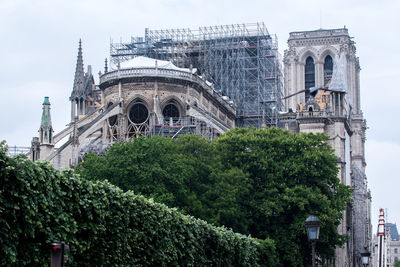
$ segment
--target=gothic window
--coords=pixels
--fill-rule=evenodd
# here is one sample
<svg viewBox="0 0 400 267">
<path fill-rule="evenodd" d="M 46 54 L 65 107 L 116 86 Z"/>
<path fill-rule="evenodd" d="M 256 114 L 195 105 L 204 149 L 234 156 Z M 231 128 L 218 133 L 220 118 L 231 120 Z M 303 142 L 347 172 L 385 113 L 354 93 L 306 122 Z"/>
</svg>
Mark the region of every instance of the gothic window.
<svg viewBox="0 0 400 267">
<path fill-rule="evenodd" d="M 110 142 L 114 142 L 118 140 L 118 119 L 117 115 L 113 115 L 107 119 L 108 125 L 107 133 L 107 137 Z M 110 110 L 113 105 L 113 104 L 111 101 L 107 106 L 107 110 Z"/>
<path fill-rule="evenodd" d="M 173 118 L 179 118 L 179 111 L 177 107 L 177 106 L 172 103 L 168 103 L 163 110 L 163 117 L 167 119 L 172 117 Z"/>
<path fill-rule="evenodd" d="M 146 107 L 143 103 L 140 102 L 136 102 L 132 107 L 129 112 L 129 117 L 130 121 L 136 124 L 140 124 L 145 122 L 148 118 L 148 111 Z"/>
<path fill-rule="evenodd" d="M 306 59 L 305 70 L 305 90 L 306 88 L 305 96 L 306 103 L 309 97 L 309 90 L 306 89 L 308 89 L 315 86 L 315 70 L 314 61 L 312 57 L 310 56 Z"/>
<path fill-rule="evenodd" d="M 139 101 L 135 102 L 130 109 L 128 114 L 128 118 L 130 122 L 128 126 L 127 135 L 127 139 L 132 139 L 142 135 L 145 135 L 149 133 L 148 120 L 149 122 L 149 113 L 147 108 L 143 102 L 139 100 Z"/>
<path fill-rule="evenodd" d="M 107 138 L 112 142 L 114 142 L 118 140 L 118 130 L 117 126 L 112 126 L 114 127 L 109 127 L 109 128 L 107 132 Z"/>
<path fill-rule="evenodd" d="M 111 127 L 117 124 L 117 115 L 115 115 L 108 118 L 108 120 L 109 126 Z"/>
<path fill-rule="evenodd" d="M 325 58 L 324 65 L 324 85 L 325 85 L 331 80 L 333 71 L 333 61 L 331 56 L 329 55 L 328 54 Z"/>
<path fill-rule="evenodd" d="M 108 118 L 109 127 L 113 127 L 113 126 L 118 124 L 117 119 L 117 115 L 115 115 Z M 113 104 L 114 103 L 110 102 L 107 107 L 108 110 Z"/>
</svg>

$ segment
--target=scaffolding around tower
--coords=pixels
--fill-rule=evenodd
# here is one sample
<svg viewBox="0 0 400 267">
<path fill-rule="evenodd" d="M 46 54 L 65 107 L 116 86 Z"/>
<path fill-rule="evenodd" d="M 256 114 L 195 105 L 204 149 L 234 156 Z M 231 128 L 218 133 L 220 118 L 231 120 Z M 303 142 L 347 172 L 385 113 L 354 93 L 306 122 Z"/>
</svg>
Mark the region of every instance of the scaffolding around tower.
<svg viewBox="0 0 400 267">
<path fill-rule="evenodd" d="M 187 29 L 152 30 L 145 28 L 145 37 L 132 37 L 130 42 L 111 42 L 110 49 L 112 67 L 117 68 L 121 62 L 125 61 L 138 56 L 145 56 L 157 59 L 168 60 L 179 67 L 186 68 L 196 68 L 199 75 L 213 83 L 215 90 L 230 97 L 237 105 L 237 115 L 236 126 L 249 127 L 277 126 L 279 114 L 283 109 L 283 87 L 282 70 L 276 36 L 269 33 L 264 23 L 252 23 L 250 24 L 238 24 L 202 27 L 195 30 Z"/>
</svg>

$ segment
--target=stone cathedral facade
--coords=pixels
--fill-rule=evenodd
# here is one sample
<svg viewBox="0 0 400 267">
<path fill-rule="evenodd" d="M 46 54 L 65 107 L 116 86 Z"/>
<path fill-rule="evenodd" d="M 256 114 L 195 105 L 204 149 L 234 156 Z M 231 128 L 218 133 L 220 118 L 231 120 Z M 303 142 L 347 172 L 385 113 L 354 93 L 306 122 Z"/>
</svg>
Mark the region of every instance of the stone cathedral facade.
<svg viewBox="0 0 400 267">
<path fill-rule="evenodd" d="M 347 209 L 344 213 L 344 219 L 338 230 L 342 234 L 347 234 L 349 239 L 343 248 L 337 248 L 335 259 L 330 262 L 337 266 L 362 266 L 360 251 L 365 247 L 371 251 L 371 235 L 370 210 L 371 196 L 367 186 L 365 154 L 364 150 L 366 125 L 360 105 L 360 84 L 359 77 L 360 67 L 355 45 L 348 33 L 347 28 L 341 29 L 321 30 L 290 33 L 287 49 L 284 56 L 285 76 L 285 101 L 288 112 L 280 116 L 280 127 L 298 133 L 302 132 L 325 133 L 329 138 L 328 142 L 333 147 L 338 158 L 339 176 L 340 182 L 353 187 L 353 203 L 349 203 Z"/>
<path fill-rule="evenodd" d="M 85 73 L 83 65 L 82 47 L 80 42 L 79 47 L 74 83 L 70 99 L 71 103 L 71 121 L 65 129 L 54 135 L 51 124 L 49 99 L 45 98 L 39 138 L 33 138 L 30 155 L 32 159 L 47 159 L 57 168 L 73 167 L 81 160 L 84 153 L 91 150 L 100 151 L 114 142 L 128 141 L 140 135 L 150 136 L 156 134 L 174 138 L 183 133 L 198 133 L 211 139 L 234 127 L 237 117 L 235 104 L 229 98 L 214 90 L 211 84 L 202 77 L 196 74 L 194 69 L 174 66 L 171 62 L 143 57 L 137 57 L 121 64 L 109 71 L 106 60 L 104 71 L 100 76 L 100 83 L 96 85 L 89 65 Z M 340 29 L 292 32 L 288 40 L 288 47 L 284 55 L 284 96 L 285 108 L 279 112 L 278 127 L 297 133 L 307 132 L 324 133 L 329 137 L 328 143 L 333 147 L 338 158 L 339 176 L 340 182 L 353 187 L 353 203 L 349 203 L 344 215 L 344 219 L 338 230 L 342 234 L 347 234 L 349 238 L 344 246 L 336 249 L 336 257 L 325 262 L 329 266 L 362 266 L 360 252 L 365 248 L 371 250 L 371 234 L 370 211 L 371 196 L 367 186 L 365 154 L 364 148 L 366 125 L 360 105 L 360 84 L 359 77 L 360 67 L 355 45 L 345 28 Z M 55 145 L 63 140 L 68 139 L 55 150 Z"/>
</svg>

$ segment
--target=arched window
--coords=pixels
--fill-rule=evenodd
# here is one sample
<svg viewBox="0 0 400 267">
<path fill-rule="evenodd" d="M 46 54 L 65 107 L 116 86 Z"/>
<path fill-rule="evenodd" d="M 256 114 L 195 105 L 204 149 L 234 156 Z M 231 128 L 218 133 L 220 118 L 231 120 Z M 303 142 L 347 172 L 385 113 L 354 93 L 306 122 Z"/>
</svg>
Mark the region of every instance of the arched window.
<svg viewBox="0 0 400 267">
<path fill-rule="evenodd" d="M 136 124 L 140 124 L 145 122 L 148 118 L 149 113 L 146 107 L 143 103 L 139 102 L 136 102 L 131 108 L 129 112 L 129 117 L 130 121 Z"/>
<path fill-rule="evenodd" d="M 137 100 L 131 107 L 128 114 L 129 123 L 127 131 L 127 137 L 129 140 L 133 140 L 132 139 L 140 136 L 149 134 L 149 129 L 148 125 L 149 121 L 149 112 L 146 106 L 141 100 Z"/>
<path fill-rule="evenodd" d="M 117 115 L 115 115 L 108 118 L 109 127 L 114 127 L 112 126 L 117 125 L 118 121 L 117 123 Z M 110 102 L 107 107 L 108 110 L 113 104 L 114 103 Z"/>
<path fill-rule="evenodd" d="M 117 115 L 115 115 L 108 118 L 108 120 L 109 126 L 111 127 L 117 124 Z"/>
<path fill-rule="evenodd" d="M 163 117 L 167 119 L 172 117 L 173 118 L 179 118 L 180 116 L 179 111 L 176 105 L 172 103 L 170 103 L 166 105 L 163 110 Z"/>
<path fill-rule="evenodd" d="M 315 70 L 314 61 L 312 57 L 310 56 L 306 59 L 305 70 L 305 90 L 306 88 L 305 96 L 306 103 L 309 97 L 309 91 L 308 89 L 315 86 Z"/>
<path fill-rule="evenodd" d="M 324 85 L 325 85 L 331 80 L 333 71 L 333 60 L 331 56 L 329 55 L 328 54 L 325 58 L 324 65 Z"/>
</svg>

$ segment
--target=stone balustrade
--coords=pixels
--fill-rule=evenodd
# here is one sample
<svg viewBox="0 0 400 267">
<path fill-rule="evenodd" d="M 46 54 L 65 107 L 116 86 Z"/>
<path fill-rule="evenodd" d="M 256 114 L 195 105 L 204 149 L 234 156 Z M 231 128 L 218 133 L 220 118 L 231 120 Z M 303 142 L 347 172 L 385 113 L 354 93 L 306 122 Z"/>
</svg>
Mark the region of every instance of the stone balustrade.
<svg viewBox="0 0 400 267">
<path fill-rule="evenodd" d="M 203 88 L 211 95 L 220 101 L 220 103 L 224 106 L 229 110 L 233 110 L 232 105 L 222 98 L 222 96 L 219 92 L 215 91 L 211 83 L 206 81 L 195 74 L 185 71 L 170 69 L 147 67 L 137 68 L 122 69 L 106 73 L 100 76 L 100 84 L 101 84 L 118 79 L 140 77 L 146 76 L 147 77 L 160 77 L 167 78 L 180 79 L 196 83 L 200 85 Z"/>
</svg>

